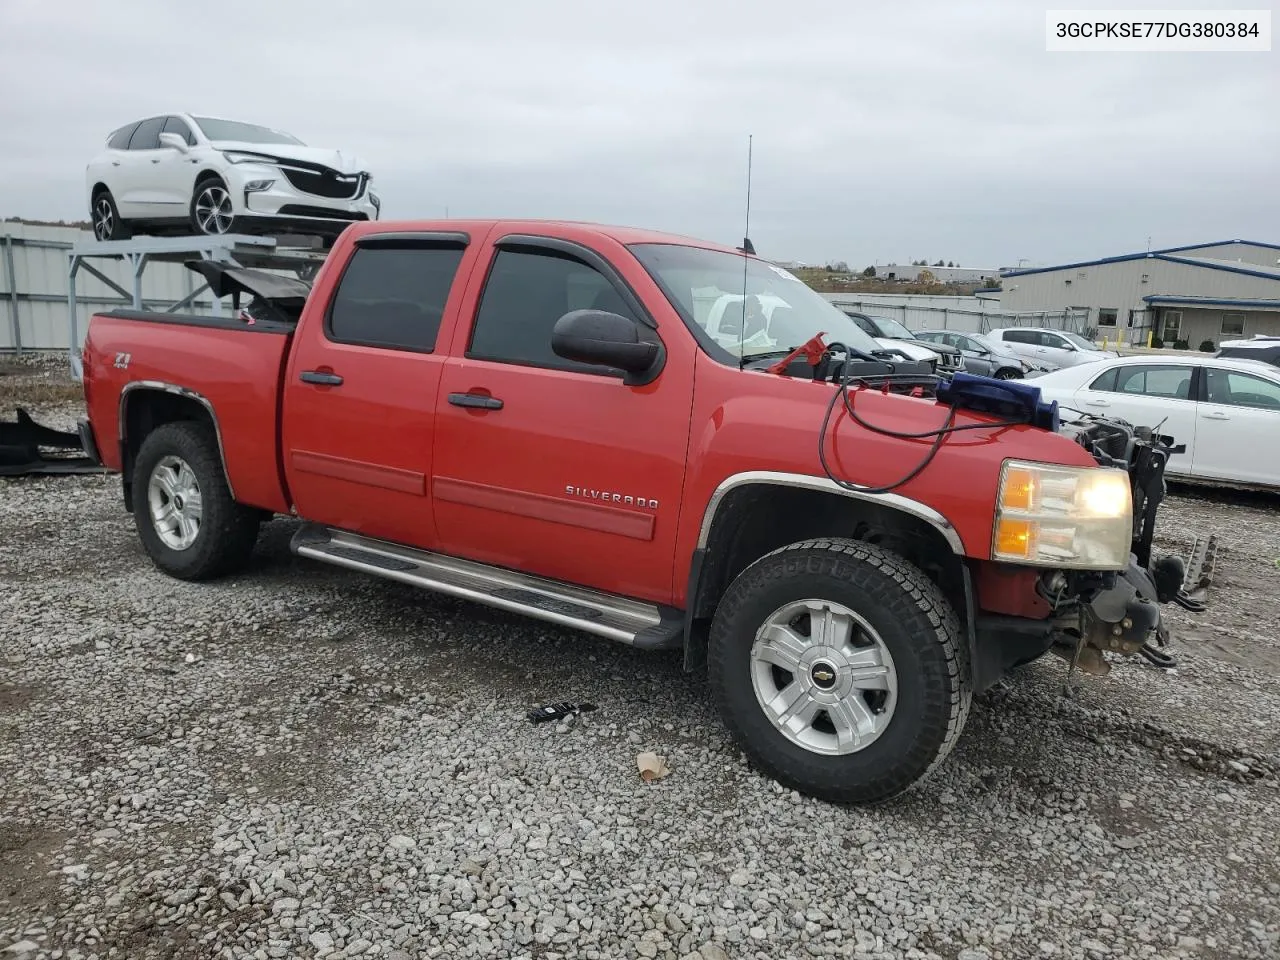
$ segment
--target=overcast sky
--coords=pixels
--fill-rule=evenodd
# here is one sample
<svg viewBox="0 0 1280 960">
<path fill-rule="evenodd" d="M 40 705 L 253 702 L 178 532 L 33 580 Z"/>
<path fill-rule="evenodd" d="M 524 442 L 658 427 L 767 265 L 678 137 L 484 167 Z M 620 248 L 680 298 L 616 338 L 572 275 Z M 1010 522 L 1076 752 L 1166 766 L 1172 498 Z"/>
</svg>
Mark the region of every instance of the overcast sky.
<svg viewBox="0 0 1280 960">
<path fill-rule="evenodd" d="M 854 267 L 924 257 L 990 267 L 1107 255 L 1159 246 L 1236 237 L 1280 242 L 1280 127 L 1275 122 L 1280 52 L 1225 54 L 1046 53 L 1043 3 L 792 0 L 493 0 L 487 3 L 390 0 L 110 0 L 0 0 L 0 215 L 87 220 L 83 168 L 111 129 L 142 116 L 173 110 L 232 117 L 286 129 L 309 144 L 355 150 L 373 171 L 389 217 L 529 216 L 621 222 L 738 243 L 743 229 L 748 134 L 755 135 L 751 234 L 758 252 L 773 259 L 846 260 Z M 1194 8 L 1268 6 L 1196 0 Z"/>
</svg>

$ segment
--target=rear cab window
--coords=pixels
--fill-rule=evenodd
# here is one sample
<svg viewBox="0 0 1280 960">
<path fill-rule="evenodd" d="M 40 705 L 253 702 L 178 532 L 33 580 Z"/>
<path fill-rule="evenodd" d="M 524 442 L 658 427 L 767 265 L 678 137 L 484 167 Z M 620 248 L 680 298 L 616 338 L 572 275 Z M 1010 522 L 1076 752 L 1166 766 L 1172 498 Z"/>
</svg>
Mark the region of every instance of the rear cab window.
<svg viewBox="0 0 1280 960">
<path fill-rule="evenodd" d="M 373 242 L 358 245 L 347 264 L 328 309 L 325 324 L 325 337 L 334 342 L 393 350 L 434 353 L 448 298 L 465 252 L 465 244 L 459 240 L 412 239 L 392 242 Z"/>
</svg>

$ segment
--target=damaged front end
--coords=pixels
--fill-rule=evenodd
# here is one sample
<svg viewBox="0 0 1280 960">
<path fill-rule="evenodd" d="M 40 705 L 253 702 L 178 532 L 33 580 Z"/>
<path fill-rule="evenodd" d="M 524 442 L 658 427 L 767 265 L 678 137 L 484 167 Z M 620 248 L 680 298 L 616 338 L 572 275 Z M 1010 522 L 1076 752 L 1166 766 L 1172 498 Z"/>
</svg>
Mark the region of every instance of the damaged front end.
<svg viewBox="0 0 1280 960">
<path fill-rule="evenodd" d="M 56 430 L 36 423 L 25 409 L 18 407 L 14 422 L 0 420 L 0 476 L 20 476 L 34 474 L 79 474 L 105 472 L 86 422 L 81 421 L 76 433 Z"/>
<path fill-rule="evenodd" d="M 1163 649 L 1169 638 L 1159 604 L 1173 602 L 1193 612 L 1202 612 L 1212 576 L 1216 549 L 1215 536 L 1197 540 L 1189 562 L 1175 555 L 1153 556 L 1155 518 L 1165 494 L 1165 468 L 1170 455 L 1181 451 L 1172 438 L 1114 418 L 1089 418 L 1062 424 L 1058 431 L 1088 450 L 1100 466 L 1125 468 L 1133 496 L 1133 532 L 1129 565 L 1121 572 L 1053 572 L 1042 577 L 1037 588 L 1052 610 L 1053 652 L 1071 663 L 1069 674 L 1076 669 L 1099 676 L 1110 671 L 1105 652 L 1129 656 L 1140 654 L 1157 666 L 1170 667 L 1176 663 Z"/>
</svg>

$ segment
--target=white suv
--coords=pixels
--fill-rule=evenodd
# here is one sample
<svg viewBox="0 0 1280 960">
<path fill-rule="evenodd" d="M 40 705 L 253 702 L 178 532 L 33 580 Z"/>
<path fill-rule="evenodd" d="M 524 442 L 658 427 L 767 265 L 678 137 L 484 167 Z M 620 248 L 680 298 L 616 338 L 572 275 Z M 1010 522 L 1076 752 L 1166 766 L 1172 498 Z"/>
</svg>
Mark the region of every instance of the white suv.
<svg viewBox="0 0 1280 960">
<path fill-rule="evenodd" d="M 1251 339 L 1242 339 L 1223 341 L 1213 357 L 1230 357 L 1255 360 L 1275 366 L 1280 366 L 1280 336 L 1274 335 L 1257 334 Z"/>
<path fill-rule="evenodd" d="M 334 237 L 351 222 L 378 218 L 382 204 L 370 188 L 371 174 L 353 157 L 338 150 L 307 146 L 290 134 L 244 122 L 183 114 L 153 116 L 124 126 L 109 134 L 103 151 L 86 166 L 86 190 L 95 237 L 100 240 L 122 240 L 136 233 L 165 234 L 294 233 Z"/>
<path fill-rule="evenodd" d="M 1014 327 L 993 329 L 986 335 L 987 339 L 1006 347 L 1018 356 L 1028 360 L 1033 364 L 1052 370 L 1119 356 L 1119 352 L 1103 349 L 1095 343 L 1073 332 L 1041 328 Z"/>
</svg>

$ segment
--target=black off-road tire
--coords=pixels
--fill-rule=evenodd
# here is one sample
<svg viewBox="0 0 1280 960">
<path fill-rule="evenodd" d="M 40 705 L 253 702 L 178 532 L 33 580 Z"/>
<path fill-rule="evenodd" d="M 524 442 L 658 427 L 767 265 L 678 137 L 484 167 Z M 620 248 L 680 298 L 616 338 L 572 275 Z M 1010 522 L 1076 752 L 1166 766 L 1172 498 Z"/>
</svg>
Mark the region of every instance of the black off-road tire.
<svg viewBox="0 0 1280 960">
<path fill-rule="evenodd" d="M 192 581 L 208 580 L 239 571 L 246 566 L 256 543 L 263 513 L 234 501 L 227 483 L 213 425 L 196 421 L 180 421 L 161 425 L 146 436 L 135 460 L 133 476 L 133 509 L 136 527 L 143 546 L 156 567 L 175 578 Z M 163 457 L 177 456 L 191 467 L 199 486 L 202 503 L 202 518 L 193 543 L 184 549 L 174 549 L 163 542 L 151 518 L 148 490 L 153 470 Z"/>
<path fill-rule="evenodd" d="M 927 778 L 953 749 L 967 720 L 973 694 L 968 649 L 955 611 L 935 584 L 902 557 L 879 546 L 849 539 L 823 538 L 796 543 L 771 552 L 749 566 L 729 586 L 714 617 L 709 638 L 708 676 L 720 714 L 734 740 L 756 767 L 783 784 L 811 796 L 836 803 L 877 804 L 892 799 Z M 893 657 L 898 687 L 896 708 L 885 731 L 862 750 L 841 756 L 818 754 L 790 741 L 778 731 L 758 703 L 752 684 L 750 652 L 758 629 L 773 612 L 790 601 L 818 598 L 841 604 L 868 620 Z"/>
</svg>

